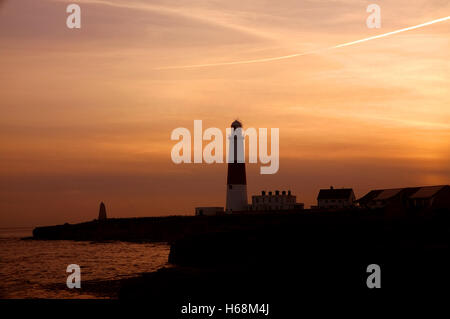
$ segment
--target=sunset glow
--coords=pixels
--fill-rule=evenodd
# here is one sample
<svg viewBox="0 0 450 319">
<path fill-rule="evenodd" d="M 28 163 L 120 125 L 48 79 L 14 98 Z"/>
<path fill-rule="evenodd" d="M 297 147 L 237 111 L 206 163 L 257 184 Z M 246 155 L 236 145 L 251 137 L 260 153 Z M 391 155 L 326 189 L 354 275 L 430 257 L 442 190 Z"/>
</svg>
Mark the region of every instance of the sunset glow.
<svg viewBox="0 0 450 319">
<path fill-rule="evenodd" d="M 306 206 L 314 205 L 319 188 L 327 187 L 353 187 L 358 198 L 370 189 L 450 184 L 450 20 L 450 2 L 422 0 L 381 1 L 383 22 L 380 30 L 366 27 L 366 3 L 352 0 L 328 1 L 281 1 L 274 10 L 270 0 L 230 1 L 92 0 L 76 1 L 82 9 L 82 28 L 74 31 L 66 27 L 66 5 L 72 1 L 48 0 L 0 0 L 0 212 L 0 226 L 30 226 L 85 221 L 95 218 L 100 200 L 106 202 L 109 217 L 123 217 L 192 214 L 195 205 L 225 206 L 226 164 L 174 164 L 171 160 L 171 131 L 179 126 L 193 130 L 193 120 L 202 120 L 205 127 L 227 128 L 237 118 L 247 127 L 279 128 L 280 144 L 279 172 L 273 175 L 259 175 L 260 164 L 247 164 L 247 182 L 249 195 L 268 189 L 291 189 Z M 437 20 L 438 22 L 380 38 L 376 36 Z"/>
</svg>

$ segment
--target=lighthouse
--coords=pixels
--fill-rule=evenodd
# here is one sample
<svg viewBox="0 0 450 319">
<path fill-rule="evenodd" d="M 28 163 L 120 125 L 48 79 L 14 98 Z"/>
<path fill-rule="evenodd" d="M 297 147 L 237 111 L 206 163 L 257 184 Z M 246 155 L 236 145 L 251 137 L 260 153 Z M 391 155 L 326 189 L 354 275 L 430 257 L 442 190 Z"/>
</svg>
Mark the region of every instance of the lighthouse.
<svg viewBox="0 0 450 319">
<path fill-rule="evenodd" d="M 226 212 L 229 213 L 248 210 L 247 191 L 246 178 L 244 144 L 244 137 L 242 133 L 242 124 L 236 120 L 231 124 L 232 134 L 228 137 L 229 141 L 228 167 L 227 182 L 226 208 Z"/>
</svg>

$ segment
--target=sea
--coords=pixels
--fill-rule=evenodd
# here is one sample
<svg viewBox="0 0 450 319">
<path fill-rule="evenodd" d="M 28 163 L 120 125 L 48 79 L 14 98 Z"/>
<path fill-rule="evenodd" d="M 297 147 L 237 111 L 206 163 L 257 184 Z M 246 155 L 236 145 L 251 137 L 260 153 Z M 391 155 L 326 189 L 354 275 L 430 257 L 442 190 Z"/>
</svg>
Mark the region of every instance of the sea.
<svg viewBox="0 0 450 319">
<path fill-rule="evenodd" d="M 117 241 L 103 242 L 72 241 L 64 240 L 33 240 L 23 238 L 31 237 L 33 228 L 0 228 L 0 299 L 44 298 L 49 299 L 81 299 L 116 298 L 120 280 L 137 276 L 143 273 L 152 272 L 164 267 L 170 267 L 167 262 L 170 248 L 169 244 L 159 243 L 134 243 Z M 81 270 L 81 288 L 69 289 L 66 284 L 67 278 L 71 273 L 67 273 L 67 267 L 72 264 L 79 265 Z"/>
</svg>

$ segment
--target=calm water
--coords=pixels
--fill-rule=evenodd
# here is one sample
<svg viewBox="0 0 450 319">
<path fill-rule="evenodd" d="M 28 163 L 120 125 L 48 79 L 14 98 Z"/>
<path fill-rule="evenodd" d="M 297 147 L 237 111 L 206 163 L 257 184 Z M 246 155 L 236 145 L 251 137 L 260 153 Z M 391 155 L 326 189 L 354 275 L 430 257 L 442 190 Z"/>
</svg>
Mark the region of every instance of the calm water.
<svg viewBox="0 0 450 319">
<path fill-rule="evenodd" d="M 140 273 L 154 271 L 166 265 L 170 247 L 165 244 L 144 244 L 120 242 L 94 243 L 89 242 L 20 240 L 24 237 L 31 236 L 32 228 L 0 229 L 0 298 L 91 298 L 108 297 L 108 294 L 83 290 L 83 282 L 85 287 L 92 287 L 97 282 L 103 282 L 103 286 L 118 279 L 136 276 Z M 69 264 L 78 264 L 81 268 L 81 289 L 69 289 L 65 287 L 68 274 L 65 270 Z"/>
</svg>

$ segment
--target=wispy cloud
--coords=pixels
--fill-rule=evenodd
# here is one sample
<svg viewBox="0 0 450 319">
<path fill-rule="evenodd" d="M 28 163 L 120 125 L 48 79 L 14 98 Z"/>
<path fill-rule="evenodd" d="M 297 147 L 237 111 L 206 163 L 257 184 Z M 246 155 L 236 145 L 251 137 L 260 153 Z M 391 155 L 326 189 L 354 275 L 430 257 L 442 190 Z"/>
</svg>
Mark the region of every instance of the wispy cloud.
<svg viewBox="0 0 450 319">
<path fill-rule="evenodd" d="M 437 19 L 424 23 L 409 27 L 404 28 L 374 36 L 358 40 L 336 45 L 331 47 L 299 53 L 295 53 L 290 55 L 285 55 L 281 56 L 258 59 L 246 60 L 227 62 L 218 63 L 200 64 L 180 66 L 171 66 L 158 68 L 159 70 L 168 69 L 182 69 L 195 68 L 208 67 L 221 66 L 232 65 L 247 64 L 269 62 L 288 59 L 299 57 L 312 54 L 315 54 L 330 50 L 349 46 L 354 45 L 373 40 L 390 36 L 396 34 L 420 28 L 445 21 L 450 20 L 450 16 L 448 16 L 443 18 Z"/>
<path fill-rule="evenodd" d="M 329 108 L 321 110 L 316 108 L 314 109 L 300 106 L 290 107 L 288 112 L 296 114 L 301 114 L 315 117 L 339 119 L 347 121 L 352 121 L 356 120 L 361 121 L 365 121 L 369 123 L 377 123 L 384 126 L 384 125 L 406 128 L 415 128 L 425 130 L 442 131 L 446 131 L 450 132 L 450 124 L 442 122 L 430 121 L 426 121 L 418 119 L 409 118 L 401 118 L 397 116 L 380 115 L 380 112 L 374 111 L 368 111 L 357 113 L 353 111 L 348 111 L 340 109 L 338 110 L 334 110 Z"/>
<path fill-rule="evenodd" d="M 278 36 L 266 30 L 261 30 L 243 25 L 236 22 L 234 16 L 231 12 L 210 10 L 192 7 L 188 8 L 184 7 L 177 7 L 158 5 L 141 2 L 121 1 L 99 0 L 78 0 L 77 3 L 82 4 L 100 5 L 118 8 L 152 12 L 153 13 L 178 17 L 189 19 L 203 23 L 224 28 L 263 39 L 277 41 Z M 71 3 L 74 1 L 68 0 L 52 0 L 54 1 Z"/>
</svg>

